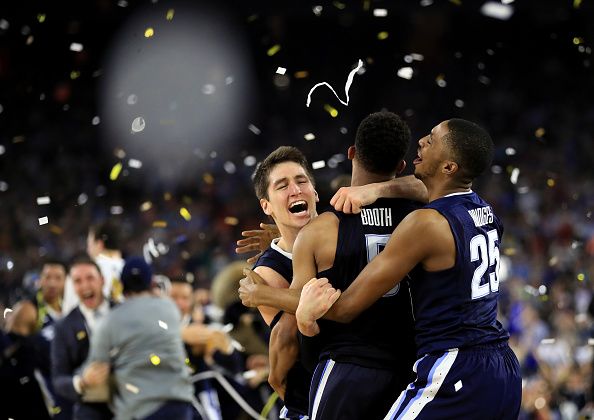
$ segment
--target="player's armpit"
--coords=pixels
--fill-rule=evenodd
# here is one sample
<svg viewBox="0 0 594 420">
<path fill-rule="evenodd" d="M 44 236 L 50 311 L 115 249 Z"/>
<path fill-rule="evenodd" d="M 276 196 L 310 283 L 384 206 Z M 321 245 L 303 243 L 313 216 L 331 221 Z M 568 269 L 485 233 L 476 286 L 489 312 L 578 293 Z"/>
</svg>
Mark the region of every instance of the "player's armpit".
<svg viewBox="0 0 594 420">
<path fill-rule="evenodd" d="M 361 272 L 350 286 L 344 292 L 324 317 L 331 320 L 342 322 L 349 322 L 374 303 L 404 278 L 417 264 L 422 263 L 429 257 L 438 239 L 435 239 L 437 225 L 434 220 L 435 215 L 433 210 L 422 209 L 411 213 L 398 225 L 383 251 L 376 256 Z"/>
<path fill-rule="evenodd" d="M 284 313 L 271 332 L 269 350 L 270 369 L 268 381 L 272 387 L 284 401 L 285 395 L 287 374 L 291 368 L 298 359 L 299 347 L 297 336 L 297 328 L 294 315 Z"/>
</svg>

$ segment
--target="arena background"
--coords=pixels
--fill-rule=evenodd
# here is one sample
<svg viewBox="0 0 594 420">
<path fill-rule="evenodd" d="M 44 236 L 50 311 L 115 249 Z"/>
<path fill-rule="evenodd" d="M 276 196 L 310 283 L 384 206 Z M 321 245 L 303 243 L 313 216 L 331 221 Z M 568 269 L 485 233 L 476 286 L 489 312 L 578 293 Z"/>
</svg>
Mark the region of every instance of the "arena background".
<svg viewBox="0 0 594 420">
<path fill-rule="evenodd" d="M 242 230 L 256 227 L 263 217 L 249 179 L 258 161 L 279 145 L 297 145 L 318 167 L 315 171 L 322 211 L 332 195 L 332 181 L 351 170 L 345 155 L 360 120 L 368 113 L 384 108 L 401 114 L 410 125 L 415 141 L 443 119 L 456 116 L 484 124 L 497 143 L 492 169 L 474 188 L 492 203 L 505 225 L 501 318 L 512 332 L 512 343 L 524 367 L 525 389 L 523 414 L 529 419 L 548 411 L 555 418 L 572 418 L 591 401 L 592 319 L 590 312 L 594 242 L 593 205 L 594 118 L 592 44 L 594 37 L 594 6 L 592 0 L 506 1 L 323 1 L 315 2 L 90 0 L 53 2 L 3 1 L 0 10 L 0 301 L 9 308 L 35 280 L 43 257 L 54 254 L 66 260 L 84 249 L 89 224 L 110 219 L 118 223 L 125 237 L 125 255 L 139 254 L 151 240 L 156 249 L 155 270 L 167 276 L 193 276 L 195 288 L 208 288 L 215 274 L 237 257 L 233 250 Z M 325 87 L 317 88 L 308 109 L 307 94 L 316 82 L 329 82 L 343 101 L 345 79 L 361 58 L 365 68 L 354 77 L 346 107 Z M 50 204 L 38 204 L 38 197 L 50 197 Z"/>
</svg>

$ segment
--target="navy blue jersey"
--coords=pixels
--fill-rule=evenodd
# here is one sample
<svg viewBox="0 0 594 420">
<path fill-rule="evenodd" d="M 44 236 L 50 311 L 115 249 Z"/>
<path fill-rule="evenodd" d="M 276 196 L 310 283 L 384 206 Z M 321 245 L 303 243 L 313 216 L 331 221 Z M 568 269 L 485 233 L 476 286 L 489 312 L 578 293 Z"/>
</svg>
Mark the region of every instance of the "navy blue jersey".
<svg viewBox="0 0 594 420">
<path fill-rule="evenodd" d="M 289 371 L 287 375 L 287 384 L 285 394 L 285 405 L 289 412 L 283 414 L 284 418 L 299 418 L 307 413 L 308 408 L 309 388 L 311 380 L 311 374 L 298 360 Z M 282 276 L 286 280 L 291 283 L 293 278 L 292 259 L 292 254 L 285 252 L 276 245 L 276 240 L 274 240 L 269 248 L 263 252 L 253 267 L 264 266 L 272 269 Z"/>
<path fill-rule="evenodd" d="M 319 340 L 322 350 L 320 359 L 329 358 L 338 362 L 354 363 L 366 367 L 384 369 L 396 369 L 403 368 L 403 377 L 408 379 L 408 373 L 415 359 L 413 320 L 408 280 L 404 280 L 349 324 L 344 324 L 323 320 L 319 321 L 320 329 Z M 318 274 L 318 277 L 327 277 L 333 286 L 344 291 L 355 279 L 363 269 L 385 246 L 398 223 L 408 214 L 420 206 L 416 203 L 402 199 L 391 199 L 383 198 L 368 206 L 364 207 L 360 214 L 350 215 L 339 212 L 334 212 L 339 219 L 338 237 L 333 267 Z"/>
<path fill-rule="evenodd" d="M 425 208 L 436 210 L 448 220 L 455 242 L 456 254 L 454 267 L 442 271 L 427 272 L 419 266 L 413 271 L 415 280 L 411 282 L 415 319 L 416 338 L 419 355 L 456 348 L 463 348 L 506 340 L 509 336 L 501 324 L 496 318 L 497 313 L 499 251 L 503 230 L 503 226 L 488 203 L 472 191 L 467 193 L 457 193 L 442 197 L 429 203 Z"/>
</svg>

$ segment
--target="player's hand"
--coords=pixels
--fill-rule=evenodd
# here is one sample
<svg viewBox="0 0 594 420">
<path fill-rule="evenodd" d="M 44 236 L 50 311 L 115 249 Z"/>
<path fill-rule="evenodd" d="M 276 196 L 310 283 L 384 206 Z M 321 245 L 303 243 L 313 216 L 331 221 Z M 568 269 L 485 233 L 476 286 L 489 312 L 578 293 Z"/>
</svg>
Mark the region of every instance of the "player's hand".
<svg viewBox="0 0 594 420">
<path fill-rule="evenodd" d="M 109 363 L 104 362 L 94 361 L 89 364 L 84 370 L 82 377 L 82 382 L 84 387 L 94 387 L 106 383 L 110 372 L 110 367 Z"/>
<path fill-rule="evenodd" d="M 361 207 L 371 204 L 377 200 L 377 191 L 370 185 L 366 185 L 364 186 L 341 187 L 334 195 L 330 201 L 330 204 L 337 210 L 347 214 L 354 213 L 358 213 L 361 211 Z"/>
<path fill-rule="evenodd" d="M 266 284 L 262 277 L 252 270 L 246 268 L 242 271 L 246 277 L 239 281 L 240 286 L 238 290 L 239 296 L 241 300 L 243 305 L 247 307 L 258 307 L 257 295 L 258 289 L 260 285 L 264 285 Z"/>
<path fill-rule="evenodd" d="M 242 254 L 252 252 L 258 252 L 257 254 L 247 259 L 247 263 L 251 264 L 255 263 L 262 253 L 269 247 L 272 240 L 280 236 L 277 226 L 273 224 L 260 223 L 260 230 L 253 230 L 243 231 L 242 235 L 246 239 L 241 239 L 236 242 L 237 246 L 236 251 L 237 254 Z"/>
<path fill-rule="evenodd" d="M 341 291 L 333 288 L 326 277 L 319 279 L 313 278 L 303 287 L 298 307 L 295 313 L 299 330 L 306 336 L 312 336 L 319 333 L 319 327 L 316 321 L 324 315 L 340 297 Z"/>
</svg>

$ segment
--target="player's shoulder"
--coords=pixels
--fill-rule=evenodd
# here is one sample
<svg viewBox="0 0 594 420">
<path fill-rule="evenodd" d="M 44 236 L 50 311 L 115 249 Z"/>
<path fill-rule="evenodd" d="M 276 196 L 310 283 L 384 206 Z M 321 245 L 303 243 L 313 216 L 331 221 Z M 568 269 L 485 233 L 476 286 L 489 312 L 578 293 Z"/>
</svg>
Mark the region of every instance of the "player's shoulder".
<svg viewBox="0 0 594 420">
<path fill-rule="evenodd" d="M 313 235 L 317 234 L 322 233 L 327 229 L 337 225 L 339 221 L 337 216 L 334 212 L 328 211 L 319 215 L 302 228 L 299 235 Z"/>
<path fill-rule="evenodd" d="M 401 223 L 404 226 L 427 233 L 436 230 L 440 230 L 446 228 L 449 230 L 449 224 L 446 218 L 437 210 L 430 208 L 422 208 L 413 211 L 406 216 Z"/>
</svg>

